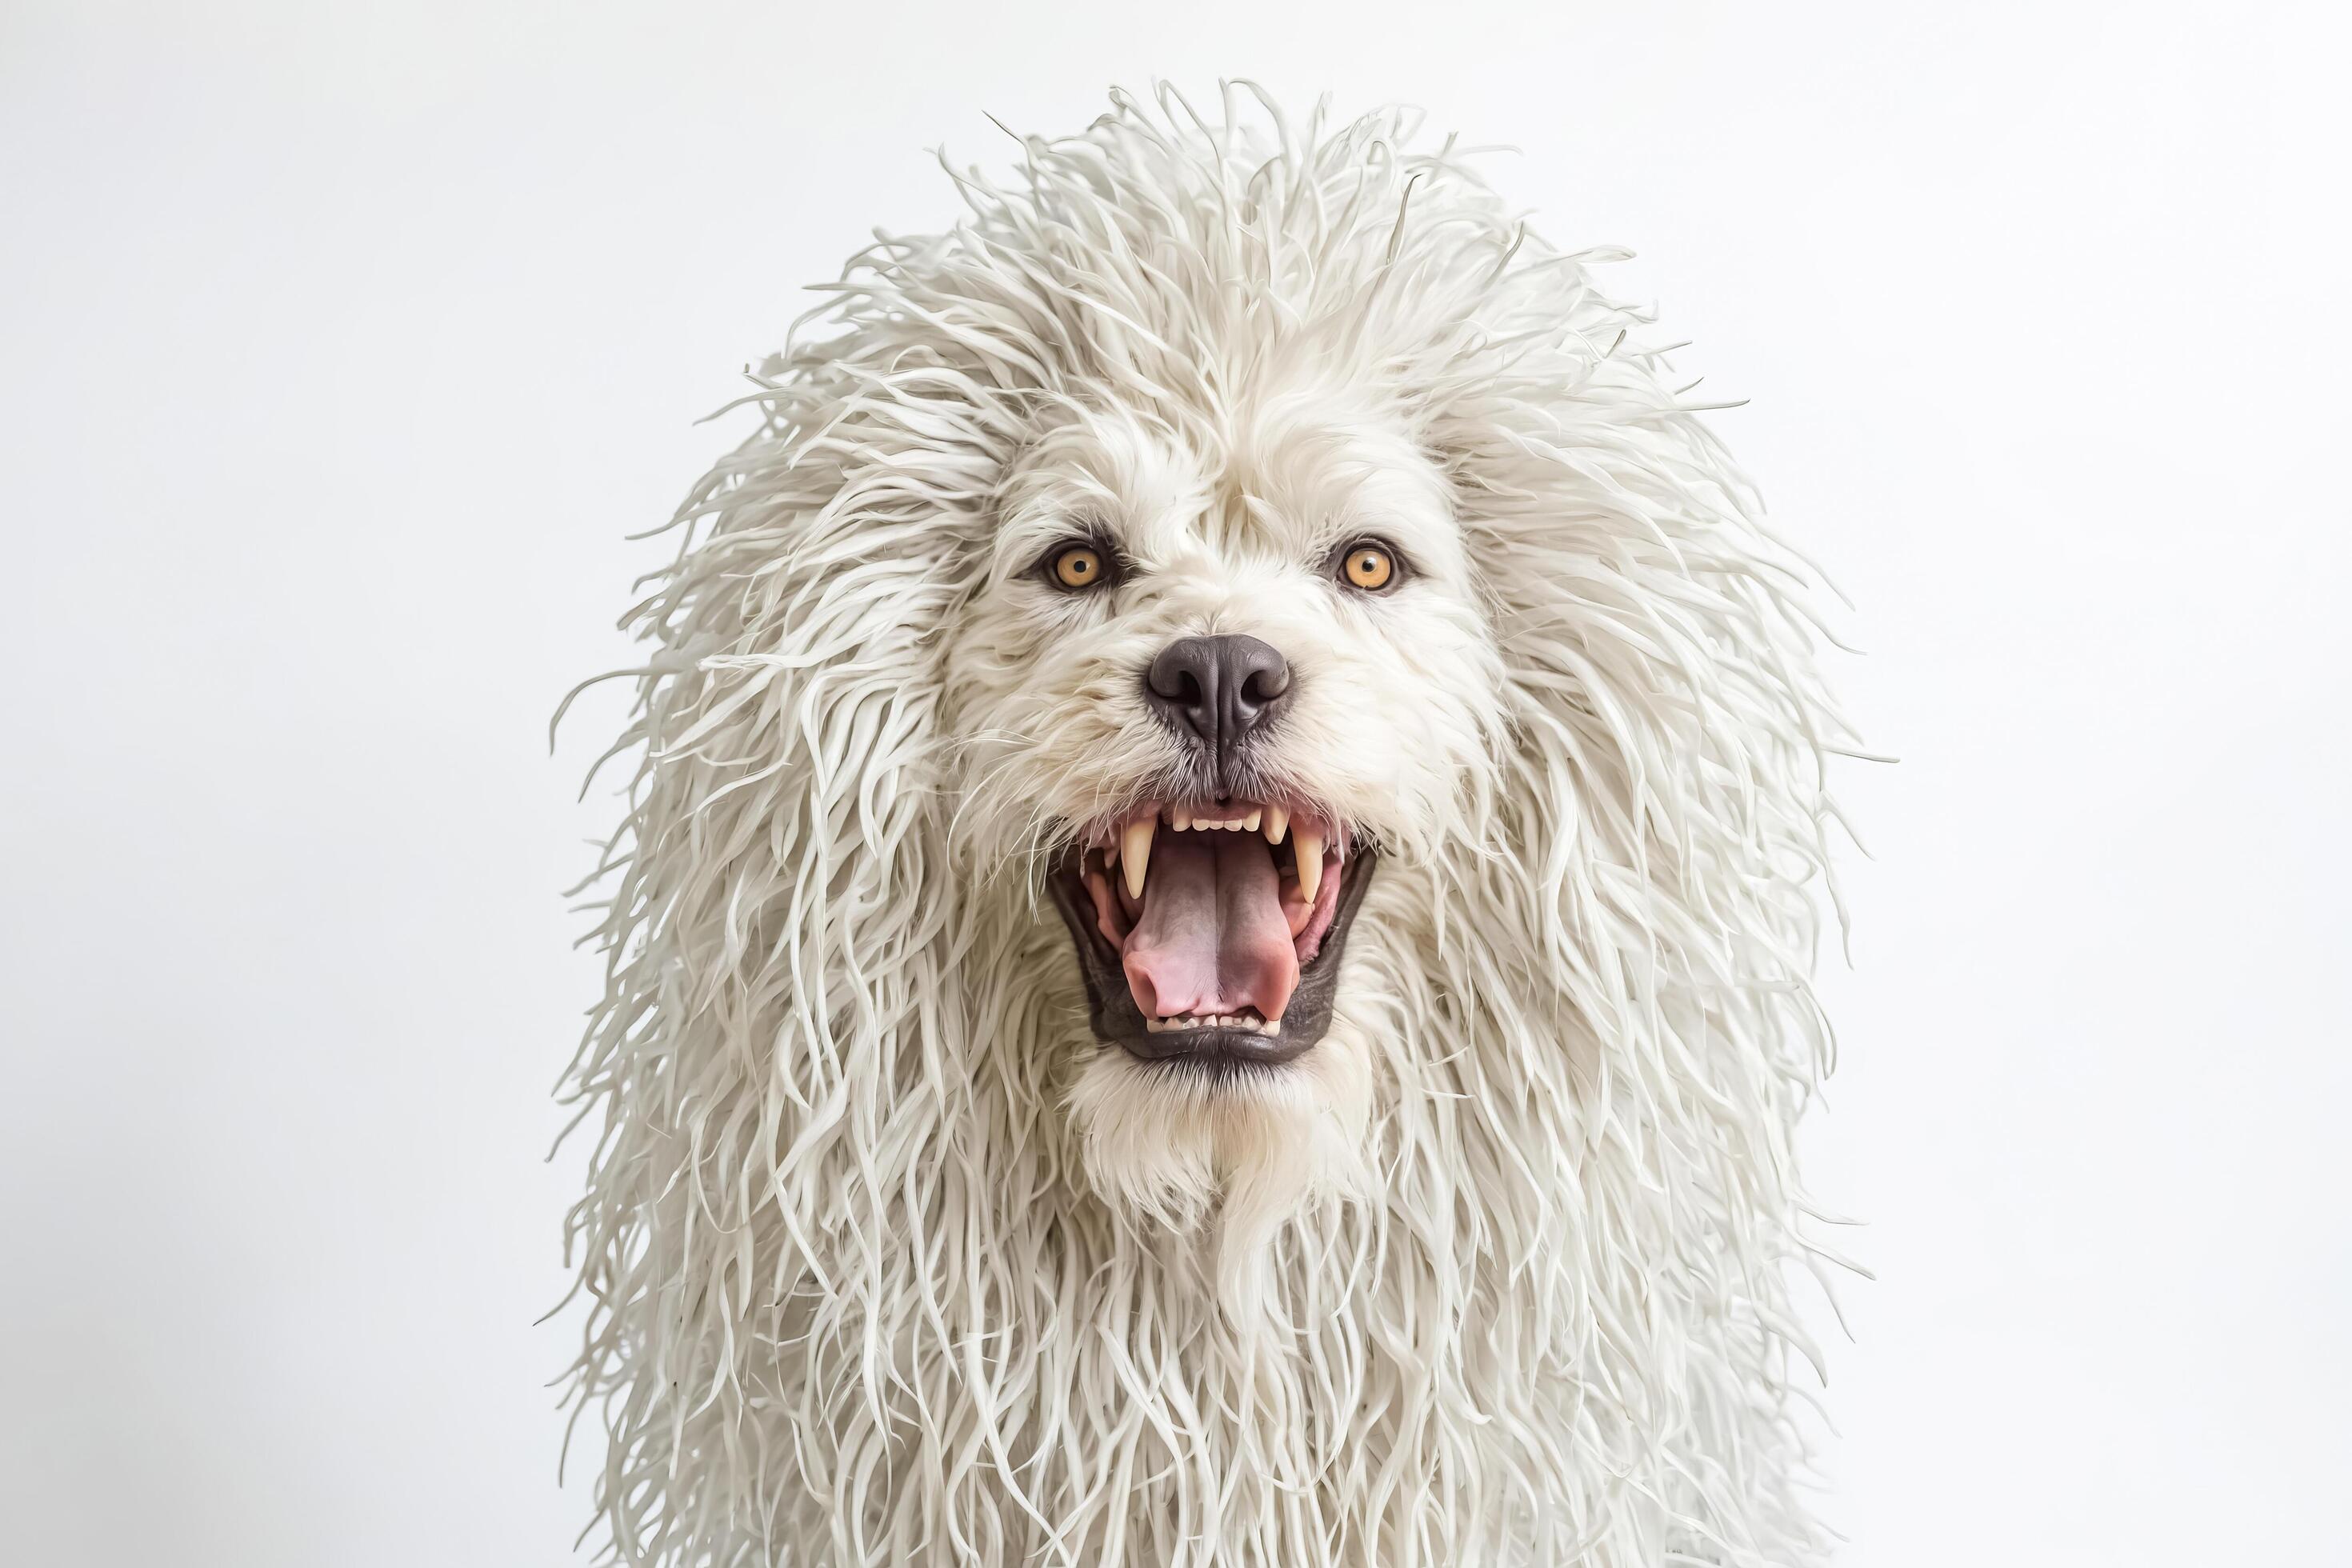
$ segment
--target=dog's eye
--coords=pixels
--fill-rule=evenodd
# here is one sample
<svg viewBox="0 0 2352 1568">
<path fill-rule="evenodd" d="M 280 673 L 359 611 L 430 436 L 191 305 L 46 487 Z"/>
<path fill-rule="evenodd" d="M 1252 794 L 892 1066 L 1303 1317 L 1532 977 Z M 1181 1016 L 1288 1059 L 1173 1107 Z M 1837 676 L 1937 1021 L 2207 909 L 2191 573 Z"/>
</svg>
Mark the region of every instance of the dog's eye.
<svg viewBox="0 0 2352 1568">
<path fill-rule="evenodd" d="M 1059 547 L 1049 556 L 1046 574 L 1054 584 L 1066 590 L 1077 591 L 1094 587 L 1105 579 L 1108 567 L 1104 553 L 1093 544 L 1074 543 Z"/>
<path fill-rule="evenodd" d="M 1398 579 L 1398 563 L 1392 552 L 1384 544 L 1372 541 L 1360 541 L 1349 546 L 1340 558 L 1340 575 L 1351 586 L 1368 593 L 1380 593 L 1391 586 Z"/>
</svg>

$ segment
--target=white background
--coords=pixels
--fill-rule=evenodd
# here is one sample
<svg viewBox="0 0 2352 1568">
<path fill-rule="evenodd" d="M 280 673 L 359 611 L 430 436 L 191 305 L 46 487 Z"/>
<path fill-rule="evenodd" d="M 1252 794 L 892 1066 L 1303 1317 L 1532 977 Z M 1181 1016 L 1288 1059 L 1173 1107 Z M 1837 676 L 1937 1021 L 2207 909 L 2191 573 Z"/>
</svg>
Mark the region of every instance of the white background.
<svg viewBox="0 0 2352 1568">
<path fill-rule="evenodd" d="M 1842 793 L 1876 861 L 1847 858 L 1854 966 L 1825 976 L 1845 1056 L 1811 1152 L 1822 1201 L 1873 1221 L 1846 1239 L 1880 1277 L 1843 1291 L 1855 1341 L 1832 1342 L 1829 1514 L 1856 1566 L 2334 1563 L 2352 1560 L 2352 1241 L 2347 1241 L 2347 616 L 2344 36 L 2328 9 L 2128 5 L 921 5 L 11 6 L 0 19 L 0 584 L 10 658 L 0 763 L 0 1552 L 23 1564 L 558 1564 L 588 1504 L 554 1483 L 568 1323 L 531 1327 L 563 1288 L 559 1218 L 577 1178 L 548 1095 L 595 984 L 560 897 L 611 806 L 570 795 L 618 706 L 593 700 L 550 762 L 543 724 L 567 684 L 625 658 L 610 625 L 656 549 L 622 539 L 660 520 L 732 427 L 696 426 L 872 227 L 935 228 L 956 209 L 927 148 L 1001 165 L 1018 130 L 1076 131 L 1111 84 L 1257 76 L 1295 104 L 1421 101 L 1436 127 L 1523 150 L 1490 171 L 1559 243 L 1632 245 L 1615 289 L 1660 305 L 1686 371 L 1750 406 L 1717 416 L 1775 510 L 1855 601 L 1835 676 L 1891 768 L 1850 768 Z"/>
</svg>

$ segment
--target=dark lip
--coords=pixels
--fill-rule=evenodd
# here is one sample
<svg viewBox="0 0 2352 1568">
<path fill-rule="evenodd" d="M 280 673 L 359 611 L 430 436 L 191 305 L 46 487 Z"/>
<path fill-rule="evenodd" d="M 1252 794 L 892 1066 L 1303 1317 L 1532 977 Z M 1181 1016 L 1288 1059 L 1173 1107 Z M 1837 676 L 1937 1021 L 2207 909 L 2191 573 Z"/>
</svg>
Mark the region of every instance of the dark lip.
<svg viewBox="0 0 2352 1568">
<path fill-rule="evenodd" d="M 1119 1047 L 1140 1062 L 1210 1069 L 1221 1073 L 1276 1068 L 1299 1058 L 1326 1035 L 1331 1021 L 1342 952 L 1379 858 L 1376 851 L 1360 842 L 1351 848 L 1337 908 L 1314 960 L 1305 965 L 1283 1016 L 1281 1035 L 1271 1038 L 1238 1029 L 1211 1028 L 1153 1034 L 1134 1002 L 1121 965 L 1093 924 L 1094 910 L 1078 875 L 1078 853 L 1071 849 L 1047 874 L 1048 888 L 1074 942 L 1087 996 L 1089 1024 L 1098 1041 Z"/>
</svg>

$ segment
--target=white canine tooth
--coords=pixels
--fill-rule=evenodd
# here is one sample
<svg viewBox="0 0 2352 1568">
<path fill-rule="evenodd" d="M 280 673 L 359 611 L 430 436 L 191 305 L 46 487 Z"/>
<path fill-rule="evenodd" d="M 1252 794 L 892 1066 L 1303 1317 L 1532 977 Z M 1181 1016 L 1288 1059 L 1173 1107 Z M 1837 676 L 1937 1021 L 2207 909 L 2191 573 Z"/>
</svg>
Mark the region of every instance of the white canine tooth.
<svg viewBox="0 0 2352 1568">
<path fill-rule="evenodd" d="M 1277 805 L 1270 805 L 1264 808 L 1264 835 L 1269 845 L 1277 845 L 1281 843 L 1288 828 L 1289 814 L 1286 808 Z M 1253 826 L 1256 826 L 1256 819 L 1253 817 Z"/>
<path fill-rule="evenodd" d="M 1155 817 L 1148 816 L 1128 825 L 1122 831 L 1120 847 L 1126 888 L 1130 898 L 1140 900 L 1143 894 L 1148 866 L 1157 824 Z"/>
<path fill-rule="evenodd" d="M 1302 897 L 1310 906 L 1317 898 L 1323 872 L 1321 862 L 1324 846 L 1320 833 L 1303 825 L 1296 832 L 1295 846 L 1299 886 Z"/>
<path fill-rule="evenodd" d="M 1253 809 L 1244 820 L 1241 826 L 1246 831 L 1254 833 L 1260 831 L 1263 811 Z"/>
<path fill-rule="evenodd" d="M 1172 808 L 1170 814 L 1171 825 L 1174 831 L 1181 832 L 1190 830 L 1192 825 L 1192 819 L 1188 811 L 1181 808 Z"/>
</svg>

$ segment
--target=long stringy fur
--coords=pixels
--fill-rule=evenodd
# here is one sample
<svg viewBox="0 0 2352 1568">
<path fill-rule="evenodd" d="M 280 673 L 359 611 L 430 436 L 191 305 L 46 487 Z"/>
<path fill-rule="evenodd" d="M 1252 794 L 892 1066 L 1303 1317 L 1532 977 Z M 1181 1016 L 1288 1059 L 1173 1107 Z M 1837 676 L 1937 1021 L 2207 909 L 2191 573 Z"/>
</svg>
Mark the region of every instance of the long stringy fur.
<svg viewBox="0 0 2352 1568">
<path fill-rule="evenodd" d="M 675 520 L 682 546 L 628 619 L 653 647 L 617 755 L 635 760 L 626 816 L 599 867 L 607 983 L 566 1089 L 600 1132 L 570 1234 L 588 1310 L 572 1396 L 605 1431 L 599 1502 L 614 1559 L 640 1564 L 1149 1564 L 1184 1568 L 1812 1563 L 1825 1548 L 1800 1500 L 1807 1447 L 1790 1279 L 1825 1256 L 1803 1237 L 1791 1135 L 1832 1056 L 1809 984 L 1826 879 L 1824 760 L 1849 742 L 1816 682 L 1806 567 L 1761 531 L 1752 495 L 1642 339 L 1645 317 L 1598 292 L 1591 270 L 1619 253 L 1551 249 L 1405 111 L 1297 125 L 1247 89 L 1228 88 L 1219 114 L 1123 96 L 1082 136 L 1025 142 L 1010 184 L 952 170 L 971 216 L 943 236 L 879 239 L 758 380 L 759 429 L 696 486 Z M 1067 938 L 1036 892 L 1059 826 L 1044 813 L 980 840 L 966 819 L 989 798 L 985 738 L 961 732 L 947 666 L 986 579 L 1005 479 L 1052 409 L 1139 400 L 1214 416 L 1232 365 L 1301 350 L 1409 419 L 1464 535 L 1498 680 L 1480 714 L 1492 755 L 1390 854 L 1351 944 L 1329 1061 L 1356 1060 L 1330 1149 L 1274 1147 L 1189 1206 L 1110 1192 L 1087 1140 L 1149 1137 L 1154 1120 L 1225 1114 L 1172 1082 L 1138 1088 L 1111 1113 L 1076 1089 L 1091 1057 Z"/>
</svg>

